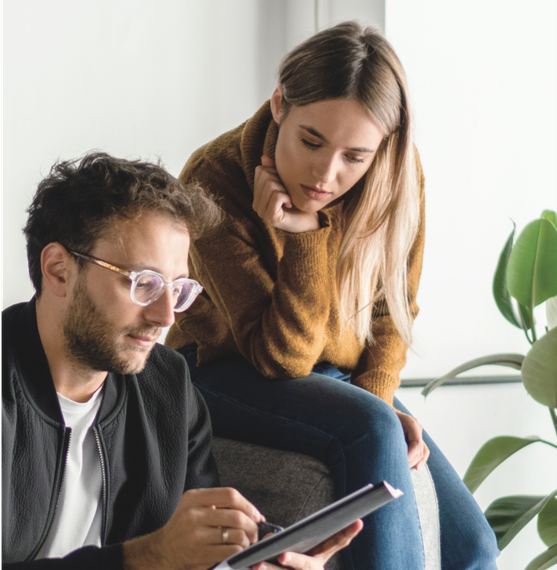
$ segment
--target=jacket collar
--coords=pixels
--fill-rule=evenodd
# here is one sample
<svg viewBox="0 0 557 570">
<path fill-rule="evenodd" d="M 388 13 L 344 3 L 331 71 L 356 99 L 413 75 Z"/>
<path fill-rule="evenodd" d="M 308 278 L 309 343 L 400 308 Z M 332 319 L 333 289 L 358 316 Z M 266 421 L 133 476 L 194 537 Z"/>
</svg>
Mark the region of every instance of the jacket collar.
<svg viewBox="0 0 557 570">
<path fill-rule="evenodd" d="M 64 424 L 53 380 L 38 330 L 36 314 L 36 297 L 30 301 L 21 305 L 21 312 L 15 323 L 14 329 L 14 349 L 20 370 L 19 379 L 31 402 L 41 413 L 57 423 Z M 110 373 L 105 380 L 103 390 L 103 400 L 97 420 L 97 424 L 112 415 L 118 410 L 123 401 L 125 393 L 125 377 Z"/>
</svg>

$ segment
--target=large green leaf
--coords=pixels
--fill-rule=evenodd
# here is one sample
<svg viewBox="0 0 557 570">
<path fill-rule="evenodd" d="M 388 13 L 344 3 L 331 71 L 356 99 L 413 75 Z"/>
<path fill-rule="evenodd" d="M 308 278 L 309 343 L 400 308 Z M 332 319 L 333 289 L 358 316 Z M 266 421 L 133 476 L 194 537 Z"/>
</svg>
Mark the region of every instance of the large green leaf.
<svg viewBox="0 0 557 570">
<path fill-rule="evenodd" d="M 551 408 L 557 408 L 557 328 L 553 328 L 534 343 L 523 361 L 521 373 L 524 385 L 529 394 L 537 401 L 542 404 Z"/>
<path fill-rule="evenodd" d="M 557 227 L 557 213 L 554 211 L 548 210 L 544 210 L 541 215 L 541 217 L 548 220 L 553 223 L 553 225 Z"/>
<path fill-rule="evenodd" d="M 509 293 L 523 305 L 532 308 L 557 294 L 557 230 L 553 223 L 544 218 L 540 218 L 527 225 L 518 238 L 510 254 L 507 270 L 507 285 Z"/>
<path fill-rule="evenodd" d="M 516 226 L 513 220 L 513 229 L 509 236 L 501 253 L 499 259 L 494 276 L 492 289 L 495 302 L 501 313 L 510 323 L 519 328 L 523 328 L 516 316 L 511 297 L 508 291 L 506 281 L 506 274 L 508 262 L 512 248 Z"/>
<path fill-rule="evenodd" d="M 438 387 L 447 381 L 454 378 L 459 374 L 484 365 L 494 365 L 507 366 L 520 371 L 524 356 L 516 353 L 500 354 L 490 355 L 471 360 L 455 368 L 443 376 L 429 382 L 421 392 L 422 396 L 427 396 Z"/>
<path fill-rule="evenodd" d="M 531 313 L 529 308 L 526 307 L 520 303 L 517 303 L 520 317 L 522 323 L 522 327 L 524 330 L 528 330 L 532 329 L 536 321 L 534 317 L 533 312 Z"/>
<path fill-rule="evenodd" d="M 484 513 L 489 523 L 496 535 L 499 549 L 503 550 L 514 538 L 546 505 L 557 493 L 555 490 L 553 493 L 547 496 L 523 496 L 525 495 L 503 497 L 498 499 L 491 503 Z"/>
<path fill-rule="evenodd" d="M 492 471 L 509 457 L 521 449 L 535 442 L 540 442 L 556 448 L 557 446 L 536 436 L 521 438 L 510 436 L 500 436 L 487 441 L 476 454 L 469 466 L 462 480 L 473 494 L 480 485 Z"/>
<path fill-rule="evenodd" d="M 529 563 L 525 570 L 545 570 L 557 564 L 557 545 L 554 545 L 547 550 L 542 553 L 534 559 Z"/>
<path fill-rule="evenodd" d="M 549 547 L 557 544 L 557 498 L 551 498 L 540 512 L 538 518 L 537 526 L 538 528 L 538 533 L 543 542 Z"/>
</svg>

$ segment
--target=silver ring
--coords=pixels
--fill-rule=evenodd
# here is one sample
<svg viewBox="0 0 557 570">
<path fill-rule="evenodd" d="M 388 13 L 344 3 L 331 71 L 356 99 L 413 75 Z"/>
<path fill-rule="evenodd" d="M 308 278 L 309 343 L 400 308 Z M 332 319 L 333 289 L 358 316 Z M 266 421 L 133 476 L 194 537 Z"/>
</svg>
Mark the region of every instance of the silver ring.
<svg viewBox="0 0 557 570">
<path fill-rule="evenodd" d="M 229 531 L 226 529 L 222 529 L 222 543 L 227 543 L 229 535 Z"/>
</svg>

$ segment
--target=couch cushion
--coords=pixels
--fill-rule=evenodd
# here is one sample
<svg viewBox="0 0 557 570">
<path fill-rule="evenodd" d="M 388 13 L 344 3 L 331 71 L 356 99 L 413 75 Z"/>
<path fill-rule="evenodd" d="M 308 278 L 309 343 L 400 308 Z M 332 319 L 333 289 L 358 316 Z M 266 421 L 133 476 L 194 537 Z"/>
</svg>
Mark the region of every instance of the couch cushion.
<svg viewBox="0 0 557 570">
<path fill-rule="evenodd" d="M 218 466 L 222 485 L 236 488 L 264 514 L 268 521 L 286 527 L 322 508 L 335 500 L 333 481 L 328 468 L 318 460 L 305 455 L 222 438 L 213 438 L 213 453 Z M 424 541 L 424 549 L 426 561 L 426 570 L 440 570 L 440 544 L 438 508 L 434 485 L 429 471 L 426 466 L 418 471 L 413 470 L 412 475 Z M 340 554 L 336 554 L 326 565 L 327 570 L 343 570 L 344 566 Z"/>
</svg>

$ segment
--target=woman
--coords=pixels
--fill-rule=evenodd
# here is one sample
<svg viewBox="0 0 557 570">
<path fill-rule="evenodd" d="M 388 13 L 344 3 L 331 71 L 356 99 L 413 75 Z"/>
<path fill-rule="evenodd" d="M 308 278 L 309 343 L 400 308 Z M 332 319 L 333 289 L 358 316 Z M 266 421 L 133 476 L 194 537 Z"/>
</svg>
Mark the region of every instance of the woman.
<svg viewBox="0 0 557 570">
<path fill-rule="evenodd" d="M 183 182 L 196 181 L 219 197 L 226 218 L 217 235 L 198 241 L 191 250 L 191 272 L 206 291 L 170 331 L 167 342 L 186 356 L 194 380 L 210 407 L 215 434 L 312 455 L 329 465 L 340 497 L 367 483 L 385 479 L 405 492 L 404 497 L 366 518 L 363 531 L 344 552 L 347 568 L 424 568 L 424 555 L 410 471 L 429 462 L 440 505 L 443 568 L 495 568 L 496 547 L 494 537 L 479 508 L 450 465 L 394 396 L 411 338 L 411 324 L 418 310 L 415 300 L 421 269 L 424 240 L 423 174 L 412 141 L 412 124 L 404 72 L 392 48 L 378 32 L 347 22 L 314 35 L 286 56 L 279 71 L 280 82 L 271 99 L 250 120 L 195 152 L 180 175 Z"/>
</svg>

